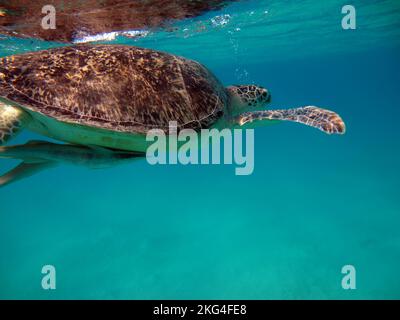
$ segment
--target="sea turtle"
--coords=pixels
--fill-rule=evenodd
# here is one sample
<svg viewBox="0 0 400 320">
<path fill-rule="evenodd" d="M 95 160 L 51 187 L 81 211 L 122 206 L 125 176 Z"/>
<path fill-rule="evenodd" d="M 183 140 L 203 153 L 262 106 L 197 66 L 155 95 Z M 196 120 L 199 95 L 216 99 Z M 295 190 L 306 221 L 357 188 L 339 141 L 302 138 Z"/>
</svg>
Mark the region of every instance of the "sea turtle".
<svg viewBox="0 0 400 320">
<path fill-rule="evenodd" d="M 342 134 L 345 130 L 344 122 L 336 113 L 313 106 L 283 110 L 260 110 L 271 101 L 271 94 L 264 88 L 253 85 L 236 85 L 225 88 L 217 78 L 205 67 L 199 63 L 185 58 L 158 51 L 130 46 L 118 45 L 80 45 L 76 46 L 61 47 L 3 58 L 0 67 L 0 145 L 4 144 L 21 130 L 25 128 L 52 138 L 70 143 L 121 150 L 144 152 L 148 145 L 145 138 L 149 129 L 160 129 L 167 132 L 170 121 L 176 121 L 178 131 L 185 128 L 198 129 L 214 127 L 251 127 L 257 124 L 266 124 L 272 120 L 286 120 L 298 122 L 315 127 L 329 134 L 337 133 Z"/>
</svg>

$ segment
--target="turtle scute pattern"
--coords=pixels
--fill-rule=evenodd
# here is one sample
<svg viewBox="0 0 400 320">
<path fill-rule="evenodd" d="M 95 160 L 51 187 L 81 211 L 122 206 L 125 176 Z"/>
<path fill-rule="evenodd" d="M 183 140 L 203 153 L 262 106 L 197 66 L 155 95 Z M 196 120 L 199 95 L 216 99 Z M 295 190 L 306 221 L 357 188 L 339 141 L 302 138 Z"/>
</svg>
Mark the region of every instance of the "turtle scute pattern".
<svg viewBox="0 0 400 320">
<path fill-rule="evenodd" d="M 192 128 L 197 129 L 211 126 L 223 113 L 227 102 L 227 96 L 223 86 L 206 68 L 196 62 L 161 52 L 129 46 L 101 45 L 80 45 L 78 46 L 58 48 L 15 56 L 11 62 L 0 66 L 0 95 L 29 109 L 57 119 L 57 120 L 123 132 L 144 133 L 149 129 L 158 128 L 166 131 L 170 121 L 177 121 L 179 128 Z"/>
</svg>

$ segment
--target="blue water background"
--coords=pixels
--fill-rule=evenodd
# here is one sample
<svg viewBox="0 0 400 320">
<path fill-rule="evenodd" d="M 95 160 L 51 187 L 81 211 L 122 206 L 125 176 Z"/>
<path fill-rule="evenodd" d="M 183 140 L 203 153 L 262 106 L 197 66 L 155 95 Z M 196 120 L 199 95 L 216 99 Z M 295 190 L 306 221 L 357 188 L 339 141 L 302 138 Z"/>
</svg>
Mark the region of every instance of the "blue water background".
<svg viewBox="0 0 400 320">
<path fill-rule="evenodd" d="M 398 1 L 352 1 L 357 10 L 357 30 L 341 29 L 341 8 L 347 1 L 246 1 L 178 24 L 175 32 L 155 32 L 139 40 L 119 38 L 113 42 L 164 50 L 198 60 L 209 67 L 225 84 L 256 83 L 269 88 L 273 96 L 272 108 L 294 107 L 312 104 L 334 110 L 346 121 L 347 133 L 343 136 L 330 136 L 298 124 L 285 123 L 257 129 L 255 135 L 255 172 L 249 176 L 234 176 L 234 166 L 151 166 L 144 161 L 104 170 L 90 170 L 78 167 L 60 166 L 0 190 L 0 298 L 72 299 L 76 298 L 141 299 L 323 299 L 400 298 L 400 126 L 400 6 Z M 60 44 L 3 37 L 0 41 L 0 56 L 42 49 Z M 41 267 L 47 264 L 55 265 L 57 272 L 57 290 L 45 292 L 41 287 Z M 341 268 L 349 263 L 357 269 L 357 290 L 343 290 Z M 41 136 L 25 132 L 12 142 L 19 143 Z M 14 161 L 0 160 L 0 169 L 2 173 L 15 165 Z"/>
</svg>

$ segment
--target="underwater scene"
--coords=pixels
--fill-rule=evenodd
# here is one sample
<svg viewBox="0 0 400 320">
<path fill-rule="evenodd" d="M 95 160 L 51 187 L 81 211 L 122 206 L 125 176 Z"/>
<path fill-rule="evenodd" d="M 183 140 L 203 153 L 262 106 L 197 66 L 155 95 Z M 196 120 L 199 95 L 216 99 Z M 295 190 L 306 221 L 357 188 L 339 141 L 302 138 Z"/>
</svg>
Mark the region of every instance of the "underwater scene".
<svg viewBox="0 0 400 320">
<path fill-rule="evenodd" d="M 313 106 L 333 111 L 346 125 L 326 135 L 324 127 L 300 117 L 290 121 L 271 121 L 271 125 L 261 125 L 254 129 L 254 161 L 252 171 L 244 175 L 236 175 L 237 164 L 152 164 L 144 157 L 134 155 L 125 161 L 103 168 L 102 163 L 94 168 L 67 161 L 28 172 L 24 178 L 0 187 L 0 299 L 372 299 L 400 299 L 400 46 L 400 2 L 396 0 L 296 0 L 250 0 L 228 2 L 199 9 L 193 14 L 176 15 L 166 24 L 145 26 L 146 19 L 132 29 L 96 30 L 96 35 L 70 32 L 71 37 L 50 40 L 39 34 L 21 36 L 0 28 L 0 56 L 5 64 L 13 62 L 21 54 L 85 43 L 134 46 L 164 52 L 196 61 L 207 67 L 224 87 L 245 85 L 249 88 L 260 86 L 268 90 L 268 111 Z M 21 162 L 21 158 L 6 157 L 1 153 L 9 147 L 39 140 L 50 145 L 62 143 L 61 139 L 23 129 L 20 134 L 0 147 L 0 181 Z M 53 266 L 56 273 L 56 290 L 43 290 L 44 266 Z M 93 146 L 88 142 L 85 147 L 71 146 L 74 152 L 90 152 L 109 155 L 114 149 Z M 7 3 L 0 0 L 0 20 L 13 12 L 5 9 Z M 63 127 L 57 136 L 72 134 L 67 127 Z M 7 102 L 5 93 L 0 92 L 0 106 Z M 6 67 L 0 67 L 0 81 L 3 73 Z"/>
</svg>

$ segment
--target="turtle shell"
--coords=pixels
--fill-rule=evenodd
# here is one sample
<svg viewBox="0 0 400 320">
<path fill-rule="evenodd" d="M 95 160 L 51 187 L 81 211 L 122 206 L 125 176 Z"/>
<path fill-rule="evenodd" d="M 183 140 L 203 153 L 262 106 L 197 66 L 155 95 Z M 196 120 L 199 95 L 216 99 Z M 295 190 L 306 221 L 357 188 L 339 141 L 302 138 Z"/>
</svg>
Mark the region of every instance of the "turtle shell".
<svg viewBox="0 0 400 320">
<path fill-rule="evenodd" d="M 179 129 L 186 128 L 198 129 L 209 127 L 223 115 L 227 101 L 227 95 L 223 86 L 209 70 L 197 62 L 162 52 L 130 46 L 116 45 L 77 45 L 79 46 L 62 47 L 4 58 L 0 66 L 0 97 L 16 103 L 27 109 L 64 122 L 96 127 L 120 132 L 145 133 L 150 129 L 158 128 L 167 131 L 170 121 L 176 121 Z"/>
</svg>

